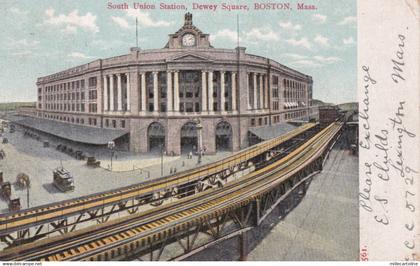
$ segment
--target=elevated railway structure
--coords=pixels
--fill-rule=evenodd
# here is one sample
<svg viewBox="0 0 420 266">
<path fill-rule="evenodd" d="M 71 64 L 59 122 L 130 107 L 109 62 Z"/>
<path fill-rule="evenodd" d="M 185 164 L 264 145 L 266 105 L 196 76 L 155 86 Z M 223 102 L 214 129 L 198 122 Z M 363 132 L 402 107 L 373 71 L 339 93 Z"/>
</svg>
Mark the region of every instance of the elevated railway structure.
<svg viewBox="0 0 420 266">
<path fill-rule="evenodd" d="M 281 158 L 273 161 L 260 167 L 256 170 L 226 184 L 222 187 L 215 187 L 148 210 L 65 234 L 9 248 L 0 252 L 0 260 L 43 260 L 47 261 L 66 260 L 124 260 L 137 258 L 155 260 L 181 260 L 211 245 L 235 236 L 239 236 L 242 252 L 246 244 L 246 232 L 253 227 L 258 226 L 267 215 L 283 200 L 292 192 L 298 190 L 305 194 L 307 183 L 313 175 L 320 171 L 331 149 L 341 132 L 342 122 L 335 122 L 314 135 L 297 148 Z M 181 247 L 176 249 L 169 248 L 171 246 Z"/>
<path fill-rule="evenodd" d="M 308 123 L 282 136 L 257 144 L 224 159 L 216 162 L 174 175 L 156 179 L 146 182 L 65 201 L 49 204 L 15 212 L 0 215 L 0 240 L 10 246 L 14 246 L 35 241 L 46 236 L 69 233 L 95 223 L 104 223 L 113 218 L 129 215 L 148 208 L 161 205 L 164 201 L 181 199 L 209 189 L 225 186 L 228 180 L 239 175 L 259 169 L 285 156 L 291 151 L 303 143 L 309 138 L 319 131 L 319 124 Z"/>
</svg>

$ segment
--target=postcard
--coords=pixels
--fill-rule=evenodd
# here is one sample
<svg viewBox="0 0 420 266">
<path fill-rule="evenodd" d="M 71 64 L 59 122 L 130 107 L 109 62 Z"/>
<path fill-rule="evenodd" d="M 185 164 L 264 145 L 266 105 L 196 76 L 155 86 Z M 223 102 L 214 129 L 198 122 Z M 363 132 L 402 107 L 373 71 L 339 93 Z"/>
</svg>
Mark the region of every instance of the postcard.
<svg viewBox="0 0 420 266">
<path fill-rule="evenodd" d="M 339 0 L 241 1 L 227 0 L 191 1 L 100 1 L 2 0 L 1 5 L 0 74 L 0 259 L 3 263 L 74 261 L 270 261 L 280 262 L 341 261 L 387 261 L 394 265 L 417 265 L 419 250 L 419 130 L 420 39 L 419 24 L 420 2 L 413 0 Z"/>
</svg>

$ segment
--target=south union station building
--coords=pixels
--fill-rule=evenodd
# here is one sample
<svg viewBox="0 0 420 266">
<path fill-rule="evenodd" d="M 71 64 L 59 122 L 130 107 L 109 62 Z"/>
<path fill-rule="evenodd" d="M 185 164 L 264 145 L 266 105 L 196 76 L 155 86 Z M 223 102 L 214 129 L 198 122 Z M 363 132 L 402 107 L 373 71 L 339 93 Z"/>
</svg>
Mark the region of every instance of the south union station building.
<svg viewBox="0 0 420 266">
<path fill-rule="evenodd" d="M 219 150 L 236 151 L 252 144 L 253 139 L 263 140 L 281 132 L 290 125 L 288 121 L 307 121 L 310 109 L 312 96 L 312 78 L 304 74 L 283 65 L 271 59 L 246 53 L 244 46 L 233 49 L 219 49 L 212 46 L 208 34 L 204 33 L 193 24 L 192 15 L 187 12 L 183 25 L 177 32 L 170 34 L 166 45 L 161 49 L 143 50 L 139 48 L 131 48 L 130 53 L 120 56 L 98 60 L 37 79 L 38 97 L 36 111 L 37 119 L 58 125 L 71 127 L 73 135 L 79 135 L 75 141 L 100 145 L 112 140 L 134 152 L 145 152 L 164 149 L 166 153 L 176 155 L 183 152 L 198 151 L 213 153 Z M 83 139 L 85 130 L 90 137 Z M 58 126 L 50 126 L 53 130 Z"/>
</svg>

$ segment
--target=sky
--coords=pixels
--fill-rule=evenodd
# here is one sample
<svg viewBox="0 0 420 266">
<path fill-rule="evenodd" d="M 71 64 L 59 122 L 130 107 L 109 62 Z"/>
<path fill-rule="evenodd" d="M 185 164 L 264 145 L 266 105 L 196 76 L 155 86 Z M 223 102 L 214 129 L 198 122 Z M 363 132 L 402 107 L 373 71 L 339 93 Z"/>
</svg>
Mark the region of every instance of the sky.
<svg viewBox="0 0 420 266">
<path fill-rule="evenodd" d="M 0 98 L 0 102 L 23 101 L 36 101 L 36 78 L 47 75 L 98 59 L 128 54 L 130 48 L 136 45 L 135 20 L 138 19 L 139 44 L 141 49 L 150 49 L 163 48 L 168 40 L 168 34 L 174 33 L 183 25 L 184 15 L 189 10 L 193 15 L 193 24 L 206 33 L 210 33 L 211 43 L 215 48 L 235 48 L 237 44 L 237 29 L 236 16 L 239 15 L 240 46 L 245 46 L 247 53 L 268 57 L 282 64 L 312 76 L 314 81 L 313 90 L 314 98 L 333 103 L 357 101 L 356 85 L 357 43 L 356 0 L 315 0 L 289 1 L 292 10 L 253 10 L 255 1 L 226 0 L 222 1 L 194 1 L 201 4 L 220 4 L 215 11 L 193 9 L 193 1 L 151 1 L 47 0 L 27 1 L 0 0 Z M 221 10 L 221 3 L 248 5 L 250 11 L 233 11 Z M 187 10 L 159 10 L 159 3 L 173 4 L 185 4 Z M 151 10 L 132 9 L 133 2 L 155 4 L 156 9 Z M 117 4 L 126 3 L 131 9 L 125 10 L 108 8 L 108 3 Z M 316 10 L 297 10 L 296 2 L 316 6 Z M 274 1 L 257 1 L 261 3 Z"/>
</svg>

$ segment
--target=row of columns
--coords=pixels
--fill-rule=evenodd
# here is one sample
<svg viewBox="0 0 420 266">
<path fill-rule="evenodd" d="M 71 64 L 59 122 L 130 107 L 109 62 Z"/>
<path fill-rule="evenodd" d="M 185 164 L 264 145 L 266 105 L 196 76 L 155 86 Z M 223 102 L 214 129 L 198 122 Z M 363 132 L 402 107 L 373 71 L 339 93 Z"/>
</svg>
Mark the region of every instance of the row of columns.
<svg viewBox="0 0 420 266">
<path fill-rule="evenodd" d="M 171 99 L 167 101 L 167 111 L 179 111 L 179 71 L 167 71 L 167 99 Z M 147 111 L 146 104 L 147 95 L 146 78 L 146 72 L 141 72 L 140 75 L 140 85 L 141 90 L 140 95 L 141 100 L 140 101 L 141 105 L 140 108 L 141 111 Z M 158 91 L 158 72 L 152 72 L 153 78 L 153 98 L 154 110 L 157 111 L 159 106 Z M 172 93 L 172 73 L 174 73 L 174 86 L 173 95 Z M 174 96 L 174 100 L 172 105 L 172 95 Z"/>
<path fill-rule="evenodd" d="M 122 84 L 121 79 L 123 74 L 124 76 L 125 74 L 127 83 L 126 89 L 127 93 L 127 108 L 128 112 L 131 108 L 130 107 L 130 82 L 129 73 L 118 73 L 120 74 L 115 74 L 117 77 L 117 108 L 115 108 L 114 99 L 115 90 L 114 81 L 114 75 L 105 75 L 103 76 L 104 88 L 104 111 L 123 111 L 122 106 L 123 95 L 122 94 Z M 109 80 L 109 96 L 108 93 L 108 78 Z M 109 99 L 109 107 L 108 104 L 108 97 Z"/>
<path fill-rule="evenodd" d="M 167 71 L 167 111 L 173 111 L 178 112 L 180 100 L 179 97 L 179 71 Z M 201 102 L 201 111 L 213 111 L 213 71 L 202 71 Z M 141 111 L 146 111 L 146 101 L 147 97 L 146 94 L 147 87 L 146 86 L 146 73 L 140 73 L 141 87 L 141 94 L 140 92 L 141 100 Z M 156 112 L 159 105 L 158 92 L 158 72 L 152 72 L 153 76 L 153 101 L 154 109 Z M 236 73 L 231 72 L 232 88 L 231 94 L 232 102 L 232 110 L 237 110 L 236 97 Z M 226 72 L 222 71 L 221 74 L 221 90 L 220 94 L 222 104 L 220 110 L 225 111 L 224 101 L 225 103 L 225 76 Z M 173 81 L 172 78 L 172 73 L 173 75 Z"/>
<path fill-rule="evenodd" d="M 253 86 L 253 104 L 251 107 L 251 95 L 252 94 L 248 93 L 248 108 L 251 109 L 264 109 L 269 108 L 268 93 L 268 81 L 267 76 L 268 75 L 251 72 L 252 73 L 247 73 L 248 77 L 247 79 L 249 82 L 249 75 L 252 75 L 253 79 L 252 78 Z M 259 90 L 256 89 L 259 88 Z"/>
</svg>

